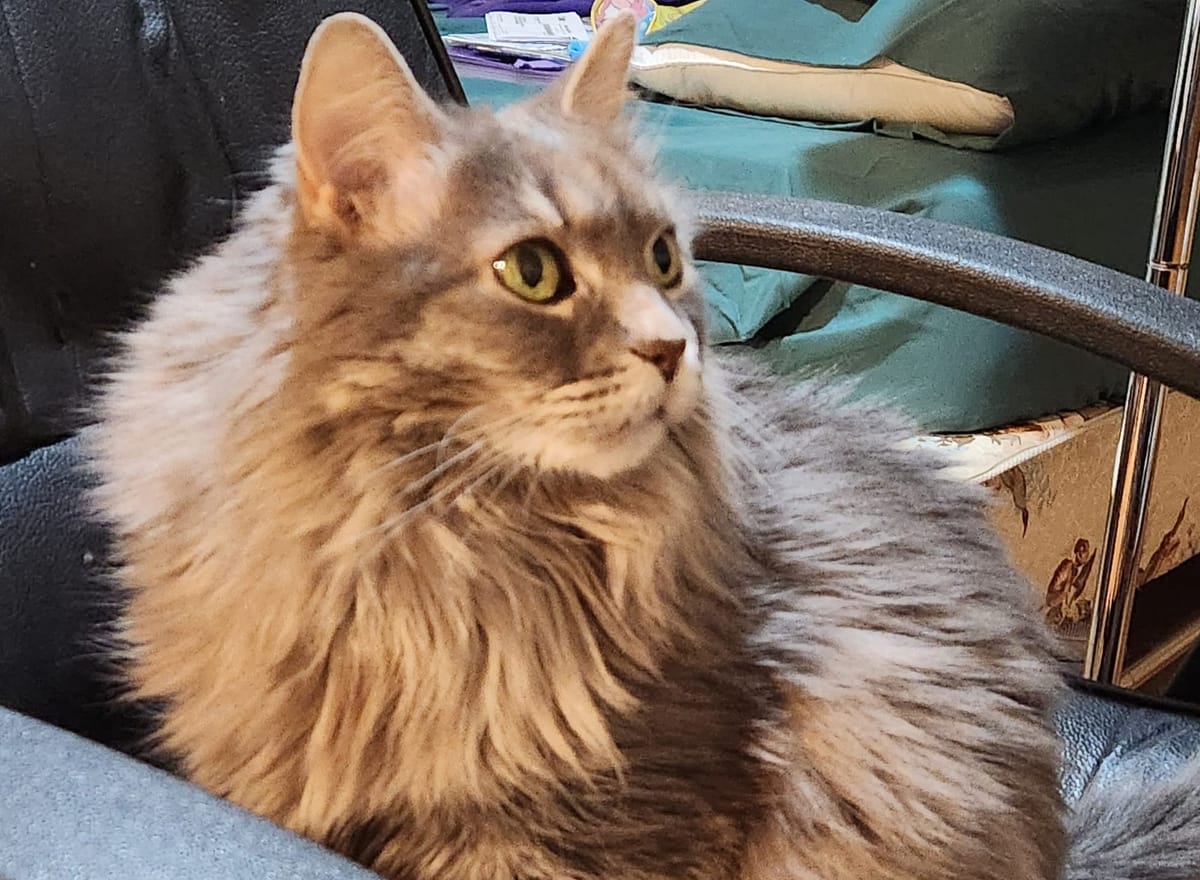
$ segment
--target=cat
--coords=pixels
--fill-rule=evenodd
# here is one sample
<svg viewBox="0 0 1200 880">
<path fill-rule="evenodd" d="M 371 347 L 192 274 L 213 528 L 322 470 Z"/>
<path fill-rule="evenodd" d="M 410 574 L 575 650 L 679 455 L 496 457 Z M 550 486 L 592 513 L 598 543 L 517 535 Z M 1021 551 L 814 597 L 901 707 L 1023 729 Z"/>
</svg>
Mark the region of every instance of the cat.
<svg viewBox="0 0 1200 880">
<path fill-rule="evenodd" d="M 192 782 L 398 880 L 775 880 L 1120 878 L 1155 850 L 1178 851 L 1193 873 L 1200 862 L 1196 822 L 1173 821 L 1130 842 L 1120 821 L 1093 821 L 1115 804 L 1088 793 L 1074 825 L 1057 794 L 1058 748 L 1049 719 L 1062 690 L 1049 634 L 985 520 L 982 491 L 940 477 L 934 460 L 896 446 L 910 431 L 885 408 L 854 402 L 832 382 L 781 382 L 744 357 L 705 348 L 703 303 L 685 198 L 645 163 L 625 108 L 634 23 L 624 16 L 600 28 L 583 57 L 542 94 L 498 111 L 439 106 L 424 94 L 384 32 L 360 15 L 327 18 L 309 41 L 293 106 L 292 135 L 231 237 L 172 281 L 122 343 L 102 396 L 92 443 L 98 512 L 113 528 L 128 600 L 122 623 L 132 697 L 162 708 L 157 745 Z M 1199 797 L 1180 786 L 1166 813 L 1191 820 Z M 1179 877 L 1162 866 L 1137 876 Z"/>
</svg>

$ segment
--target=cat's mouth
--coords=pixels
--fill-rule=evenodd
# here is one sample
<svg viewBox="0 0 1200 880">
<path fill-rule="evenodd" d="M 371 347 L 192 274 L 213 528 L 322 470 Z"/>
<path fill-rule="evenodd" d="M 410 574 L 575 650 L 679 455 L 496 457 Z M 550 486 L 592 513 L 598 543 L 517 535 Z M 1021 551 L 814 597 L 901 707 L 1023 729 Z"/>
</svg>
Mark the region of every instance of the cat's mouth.
<svg viewBox="0 0 1200 880">
<path fill-rule="evenodd" d="M 655 427 L 665 427 L 668 419 L 667 408 L 665 402 L 645 412 L 631 416 L 603 433 L 606 438 L 616 441 L 632 436 L 643 430 Z"/>
<path fill-rule="evenodd" d="M 550 398 L 541 400 L 518 417 L 525 429 L 501 432 L 493 441 L 501 451 L 540 470 L 573 472 L 603 479 L 638 467 L 652 459 L 673 428 L 691 417 L 700 393 L 699 373 L 694 370 L 682 370 L 671 384 L 638 381 L 636 374 L 600 388 L 587 387 L 556 391 Z"/>
</svg>

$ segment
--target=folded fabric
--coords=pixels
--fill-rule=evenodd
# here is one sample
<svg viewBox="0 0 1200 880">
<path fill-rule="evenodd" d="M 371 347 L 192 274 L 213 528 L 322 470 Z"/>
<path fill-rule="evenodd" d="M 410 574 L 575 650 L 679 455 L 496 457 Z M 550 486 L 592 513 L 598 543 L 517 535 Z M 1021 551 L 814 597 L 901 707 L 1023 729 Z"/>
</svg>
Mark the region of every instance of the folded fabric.
<svg viewBox="0 0 1200 880">
<path fill-rule="evenodd" d="M 636 71 L 638 84 L 671 97 L 760 114 L 824 121 L 875 120 L 879 132 L 910 137 L 917 133 L 961 146 L 990 149 L 1052 138 L 1110 119 L 1164 104 L 1172 84 L 1185 0 L 968 0 L 877 0 L 856 17 L 839 14 L 827 0 L 709 0 L 702 7 L 645 38 L 647 46 L 686 46 L 691 52 Z M 1012 122 L 1000 130 L 949 122 L 935 113 L 950 82 L 976 91 L 958 93 L 995 124 L 999 98 L 1011 103 Z M 797 92 L 819 100 L 820 107 L 799 99 Z"/>
</svg>

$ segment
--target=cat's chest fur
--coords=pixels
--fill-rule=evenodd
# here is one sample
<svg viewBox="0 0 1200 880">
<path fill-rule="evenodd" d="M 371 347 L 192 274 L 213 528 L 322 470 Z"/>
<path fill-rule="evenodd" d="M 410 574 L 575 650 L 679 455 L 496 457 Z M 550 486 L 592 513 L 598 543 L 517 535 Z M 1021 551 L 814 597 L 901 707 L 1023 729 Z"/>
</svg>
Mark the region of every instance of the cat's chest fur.
<svg viewBox="0 0 1200 880">
<path fill-rule="evenodd" d="M 400 739 L 422 744 L 397 760 L 416 772 L 399 811 L 369 817 L 362 858 L 390 875 L 506 878 L 594 877 L 727 877 L 733 874 L 759 789 L 751 754 L 754 720 L 763 718 L 770 698 L 756 683 L 762 678 L 744 651 L 746 623 L 732 598 L 709 585 L 689 582 L 692 573 L 663 565 L 665 534 L 628 511 L 598 508 L 602 522 L 538 520 L 533 531 L 440 529 L 430 536 L 429 557 L 450 565 L 441 584 L 413 588 L 440 589 L 443 602 L 423 625 L 440 634 L 422 647 L 418 689 L 420 704 L 402 718 Z M 464 612 L 460 645 L 443 627 L 452 606 Z M 406 552 L 421 557 L 422 549 L 410 543 Z"/>
<path fill-rule="evenodd" d="M 747 662 L 724 649 L 712 652 L 686 651 L 664 658 L 655 678 L 635 676 L 623 681 L 637 708 L 602 708 L 600 715 L 615 750 L 611 767 L 595 756 L 582 757 L 594 767 L 578 776 L 544 752 L 542 772 L 531 764 L 521 768 L 522 775 L 500 780 L 496 749 L 537 746 L 510 741 L 486 743 L 480 750 L 481 772 L 497 785 L 486 797 L 453 798 L 431 805 L 424 791 L 415 793 L 382 812 L 348 820 L 332 838 L 337 848 L 390 877 L 513 880 L 610 877 L 637 880 L 734 877 L 753 821 L 763 813 L 759 768 L 752 758 L 755 719 L 762 719 L 769 696 L 746 688 Z M 513 726 L 536 725 L 543 707 L 507 706 Z M 561 722 L 569 726 L 571 707 L 563 706 Z M 463 716 L 466 727 L 476 721 Z"/>
<path fill-rule="evenodd" d="M 248 775 L 257 758 L 227 763 L 234 780 L 198 780 L 357 858 L 390 877 L 505 880 L 604 876 L 618 878 L 730 877 L 759 797 L 753 725 L 768 713 L 772 697 L 746 645 L 750 625 L 729 583 L 730 546 L 715 533 L 732 531 L 718 498 L 707 498 L 702 477 L 671 456 L 673 465 L 608 495 L 592 497 L 554 486 L 479 486 L 472 501 L 407 522 L 397 535 L 382 534 L 376 551 L 351 555 L 340 543 L 343 529 L 362 534 L 361 518 L 389 524 L 395 501 L 356 489 L 356 506 L 330 505 L 329 526 L 313 531 L 311 547 L 279 548 L 280 569 L 316 579 L 284 602 L 307 602 L 307 626 L 291 643 L 279 642 L 272 691 L 292 694 L 268 726 L 291 730 L 291 753 L 278 761 L 279 787 Z M 320 500 L 276 494 L 269 504 L 320 509 Z M 246 704 L 262 716 L 278 703 L 265 692 Z M 239 724 L 234 723 L 220 752 L 237 752 Z M 276 804 L 259 796 L 274 787 L 293 790 Z M 719 520 L 706 525 L 699 508 Z"/>
</svg>

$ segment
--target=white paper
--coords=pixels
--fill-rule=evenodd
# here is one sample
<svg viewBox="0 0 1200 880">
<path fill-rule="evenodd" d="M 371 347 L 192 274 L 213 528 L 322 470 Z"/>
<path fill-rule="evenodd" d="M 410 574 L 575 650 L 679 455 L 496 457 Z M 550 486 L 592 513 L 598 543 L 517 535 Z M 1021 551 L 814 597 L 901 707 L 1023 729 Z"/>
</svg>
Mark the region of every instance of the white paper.
<svg viewBox="0 0 1200 880">
<path fill-rule="evenodd" d="M 510 42 L 567 43 L 573 40 L 587 40 L 590 34 L 579 15 L 573 12 L 550 14 L 528 14 L 498 11 L 486 13 L 485 18 L 488 34 L 493 40 Z"/>
<path fill-rule="evenodd" d="M 447 46 L 460 46 L 498 55 L 526 58 L 539 58 L 566 61 L 570 60 L 565 44 L 560 42 L 526 42 L 507 40 L 496 40 L 483 34 L 455 34 L 442 37 Z"/>
</svg>

